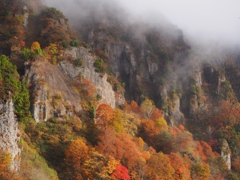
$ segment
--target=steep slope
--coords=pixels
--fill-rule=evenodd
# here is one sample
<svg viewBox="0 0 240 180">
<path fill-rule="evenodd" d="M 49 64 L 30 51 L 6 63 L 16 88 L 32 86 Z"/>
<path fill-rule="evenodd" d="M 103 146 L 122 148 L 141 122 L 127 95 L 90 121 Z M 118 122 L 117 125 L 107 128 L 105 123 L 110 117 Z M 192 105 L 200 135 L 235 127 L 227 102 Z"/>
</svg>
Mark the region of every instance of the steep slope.
<svg viewBox="0 0 240 180">
<path fill-rule="evenodd" d="M 36 121 L 37 122 L 41 121 L 45 121 L 52 117 L 71 116 L 71 111 L 78 112 L 82 109 L 80 103 L 81 99 L 77 93 L 72 90 L 70 82 L 71 80 L 66 78 L 62 72 L 55 66 L 44 60 L 39 60 L 33 64 L 26 70 L 25 77 L 31 85 L 30 90 L 31 88 L 32 110 L 33 116 Z M 73 106 L 74 108 L 67 109 L 67 107 Z M 57 98 L 59 102 L 55 102 Z"/>
<path fill-rule="evenodd" d="M 38 2 L 23 0 L 18 2 L 14 1 L 0 1 L 7 8 L 12 5 L 14 10 L 9 14 L 1 12 L 6 19 L 1 19 L 2 25 L 10 23 L 14 20 L 15 24 L 9 29 L 1 30 L 3 42 L 0 46 L 3 53 L 10 55 L 11 62 L 17 66 L 22 78 L 16 72 L 16 68 L 8 60 L 3 62 L 9 66 L 1 66 L 0 77 L 0 93 L 3 100 L 0 121 L 0 131 L 3 138 L 0 142 L 0 149 L 7 150 L 12 154 L 11 169 L 18 170 L 20 161 L 17 157 L 21 154 L 17 144 L 21 134 L 22 159 L 20 173 L 26 179 L 33 179 L 33 173 L 38 174 L 37 178 L 54 179 L 159 179 L 224 179 L 237 179 L 240 173 L 238 166 L 240 157 L 238 144 L 240 135 L 239 124 L 238 83 L 233 79 L 240 69 L 237 65 L 237 59 L 231 58 L 230 64 L 223 61 L 209 63 L 203 55 L 199 54 L 186 43 L 182 31 L 165 21 L 154 25 L 137 21 L 133 23 L 126 22 L 118 15 L 113 16 L 111 9 L 104 13 L 100 11 L 92 12 L 85 17 L 79 17 L 81 22 L 75 21 L 75 26 L 79 33 L 80 40 L 69 26 L 65 17 L 58 9 L 45 7 L 37 8 Z M 18 32 L 7 36 L 8 30 L 14 30 Z M 18 132 L 17 121 L 20 125 L 22 133 Z M 22 16 L 23 22 L 16 18 Z M 218 53 L 208 57 L 217 57 Z M 1 57 L 6 60 L 6 56 Z"/>
<path fill-rule="evenodd" d="M 10 153 L 11 155 L 11 161 L 10 170 L 14 172 L 18 172 L 20 169 L 20 163 L 21 151 L 18 145 L 18 143 L 20 139 L 20 131 L 18 128 L 18 124 L 14 116 L 14 109 L 12 100 L 10 100 L 6 102 L 1 104 L 0 107 L 0 113 L 1 111 L 0 120 L 0 130 L 1 134 L 0 143 L 0 149 Z"/>
</svg>

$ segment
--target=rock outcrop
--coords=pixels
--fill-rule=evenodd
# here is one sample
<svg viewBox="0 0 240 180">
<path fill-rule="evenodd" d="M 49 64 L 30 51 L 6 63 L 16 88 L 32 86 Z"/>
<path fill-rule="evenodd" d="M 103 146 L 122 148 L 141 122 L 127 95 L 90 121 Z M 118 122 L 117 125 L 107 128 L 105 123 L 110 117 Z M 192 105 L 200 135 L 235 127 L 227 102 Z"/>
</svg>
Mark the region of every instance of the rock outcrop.
<svg viewBox="0 0 240 180">
<path fill-rule="evenodd" d="M 11 158 L 12 160 L 10 166 L 10 170 L 14 172 L 15 172 L 19 171 L 20 165 L 20 159 L 21 151 L 18 145 L 18 141 L 20 140 L 20 132 L 18 128 L 18 124 L 14 116 L 14 108 L 12 100 L 8 100 L 10 101 L 0 103 L 0 149 L 8 152 L 11 154 Z"/>
<path fill-rule="evenodd" d="M 110 105 L 113 109 L 117 105 L 123 104 L 125 99 L 121 96 L 117 101 L 115 97 L 115 93 L 112 86 L 107 80 L 107 74 L 102 75 L 99 73 L 95 72 L 95 68 L 93 64 L 95 63 L 96 57 L 90 54 L 85 48 L 81 47 L 79 48 L 69 48 L 65 53 L 65 57 L 69 56 L 74 60 L 80 58 L 83 62 L 83 67 L 77 67 L 71 62 L 67 60 L 63 61 L 60 62 L 58 66 L 65 74 L 66 75 L 72 79 L 76 78 L 80 74 L 85 78 L 89 80 L 93 86 L 95 86 L 97 90 L 97 92 L 101 97 L 101 103 L 105 103 Z"/>
<path fill-rule="evenodd" d="M 230 148 L 226 139 L 223 139 L 221 150 L 221 156 L 224 160 L 226 164 L 226 165 L 230 171 L 231 169 L 231 153 Z"/>
<path fill-rule="evenodd" d="M 40 58 L 31 65 L 26 65 L 26 69 L 25 78 L 27 79 L 30 86 L 31 102 L 31 110 L 33 115 L 36 122 L 45 121 L 50 118 L 54 117 L 58 117 L 69 116 L 73 115 L 73 112 L 79 112 L 82 108 L 80 103 L 81 99 L 77 93 L 73 90 L 70 83 L 72 81 L 66 77 L 61 71 L 58 67 L 51 64 L 45 60 Z"/>
</svg>

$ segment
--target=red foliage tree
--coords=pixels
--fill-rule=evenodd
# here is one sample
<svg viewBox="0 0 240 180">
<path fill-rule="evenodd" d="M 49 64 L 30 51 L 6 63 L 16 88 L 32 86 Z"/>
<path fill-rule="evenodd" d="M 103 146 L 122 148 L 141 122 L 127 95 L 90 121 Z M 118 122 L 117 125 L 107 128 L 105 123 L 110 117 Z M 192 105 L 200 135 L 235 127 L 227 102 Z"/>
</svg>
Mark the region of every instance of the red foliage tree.
<svg viewBox="0 0 240 180">
<path fill-rule="evenodd" d="M 115 170 L 112 175 L 114 177 L 119 180 L 130 180 L 130 177 L 128 173 L 128 169 L 124 166 L 120 164 L 118 165 L 117 166 Z"/>
</svg>

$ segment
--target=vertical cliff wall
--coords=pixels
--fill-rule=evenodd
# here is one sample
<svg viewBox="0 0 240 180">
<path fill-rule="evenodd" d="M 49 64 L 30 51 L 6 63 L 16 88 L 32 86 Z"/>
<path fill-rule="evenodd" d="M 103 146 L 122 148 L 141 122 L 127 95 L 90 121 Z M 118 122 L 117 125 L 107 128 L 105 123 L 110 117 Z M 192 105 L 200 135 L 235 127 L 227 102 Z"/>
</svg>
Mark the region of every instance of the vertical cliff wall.
<svg viewBox="0 0 240 180">
<path fill-rule="evenodd" d="M 10 153 L 11 154 L 12 162 L 11 160 L 10 170 L 17 172 L 19 170 L 20 166 L 20 157 L 21 151 L 19 147 L 18 146 L 18 142 L 20 139 L 20 132 L 18 128 L 18 124 L 14 116 L 14 109 L 12 100 L 8 100 L 10 101 L 0 103 L 0 149 L 1 149 Z"/>
<path fill-rule="evenodd" d="M 64 76 L 64 74 L 60 71 L 58 67 L 51 64 L 44 59 L 39 59 L 31 65 L 26 65 L 26 71 L 25 78 L 27 79 L 30 86 L 31 102 L 31 110 L 34 118 L 37 122 L 41 121 L 45 121 L 50 118 L 55 117 L 60 117 L 69 116 L 73 115 L 73 112 L 79 112 L 82 108 L 80 103 L 81 99 L 79 95 L 73 90 L 70 84 L 71 80 Z"/>
<path fill-rule="evenodd" d="M 96 88 L 98 92 L 102 99 L 101 99 L 100 103 L 104 103 L 109 104 L 113 109 L 117 105 L 122 104 L 124 103 L 124 99 L 125 98 L 121 97 L 117 100 L 116 100 L 112 85 L 107 81 L 107 74 L 103 75 L 103 76 L 99 73 L 95 71 L 94 63 L 96 59 L 96 57 L 92 55 L 88 52 L 86 48 L 81 47 L 79 48 L 69 48 L 65 53 L 65 57 L 70 56 L 74 60 L 79 58 L 79 59 L 83 61 L 83 66 L 81 67 L 76 67 L 72 62 L 65 60 L 66 61 L 61 61 L 58 66 L 67 76 L 73 79 L 81 74 L 84 78 L 88 79 Z"/>
</svg>

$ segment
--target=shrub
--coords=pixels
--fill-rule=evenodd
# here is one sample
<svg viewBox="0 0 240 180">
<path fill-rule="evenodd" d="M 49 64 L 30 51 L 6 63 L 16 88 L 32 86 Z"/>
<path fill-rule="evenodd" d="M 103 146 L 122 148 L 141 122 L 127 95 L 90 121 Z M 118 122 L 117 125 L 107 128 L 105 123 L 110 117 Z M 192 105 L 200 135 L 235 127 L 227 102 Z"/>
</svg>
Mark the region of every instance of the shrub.
<svg viewBox="0 0 240 180">
<path fill-rule="evenodd" d="M 32 58 L 32 54 L 30 49 L 28 48 L 24 48 L 22 52 L 23 56 L 25 60 Z"/>
<path fill-rule="evenodd" d="M 84 66 L 83 65 L 83 60 L 82 60 L 79 58 L 75 60 L 75 66 L 80 67 Z"/>
<path fill-rule="evenodd" d="M 76 40 L 72 40 L 70 43 L 70 45 L 74 47 L 78 47 L 80 45 L 80 41 Z"/>
<path fill-rule="evenodd" d="M 66 42 L 62 42 L 63 49 L 64 48 L 66 48 L 70 45 Z"/>
<path fill-rule="evenodd" d="M 62 12 L 55 8 L 51 7 L 52 8 L 47 8 L 44 12 L 45 16 L 51 18 L 55 19 L 64 18 L 64 16 Z"/>
<path fill-rule="evenodd" d="M 99 73 L 105 72 L 104 71 L 104 60 L 100 58 L 98 59 L 94 62 L 95 71 Z"/>
</svg>

